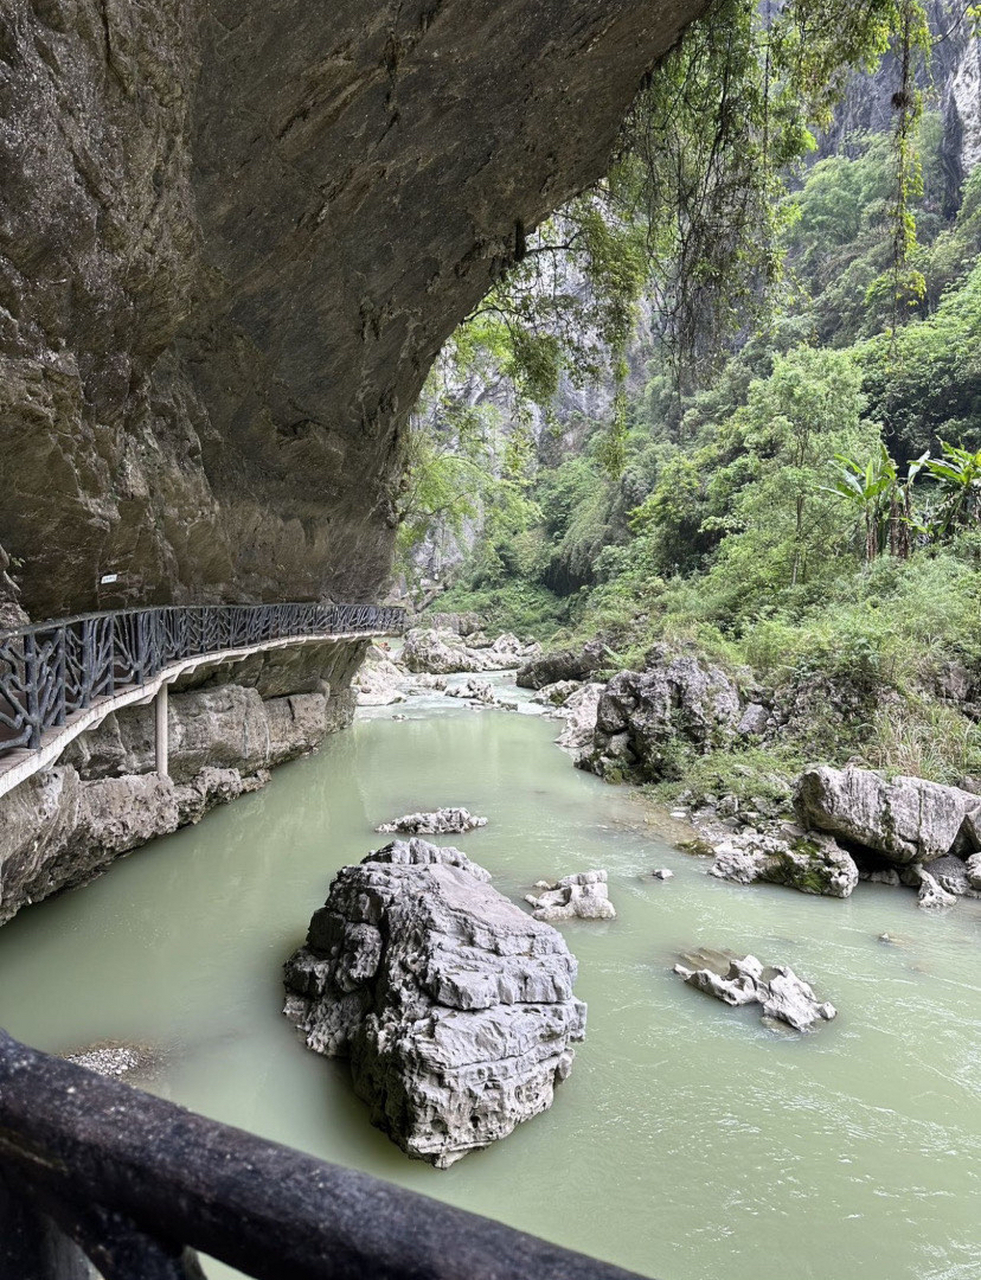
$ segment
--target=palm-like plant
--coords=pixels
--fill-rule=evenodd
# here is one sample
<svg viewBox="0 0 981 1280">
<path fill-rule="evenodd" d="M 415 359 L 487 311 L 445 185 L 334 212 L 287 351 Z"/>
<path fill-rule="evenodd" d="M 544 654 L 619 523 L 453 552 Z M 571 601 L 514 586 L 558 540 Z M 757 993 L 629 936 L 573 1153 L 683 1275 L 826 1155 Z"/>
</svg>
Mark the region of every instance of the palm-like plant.
<svg viewBox="0 0 981 1280">
<path fill-rule="evenodd" d="M 940 488 L 940 499 L 931 523 L 931 533 L 936 540 L 942 540 L 958 530 L 967 527 L 981 519 L 981 450 L 974 452 L 941 441 L 943 457 L 927 459 L 925 463 L 928 472 Z"/>
<path fill-rule="evenodd" d="M 905 479 L 900 479 L 896 463 L 884 445 L 880 445 L 879 452 L 868 459 L 865 465 L 843 454 L 834 455 L 837 466 L 833 486 L 824 486 L 825 491 L 833 493 L 853 503 L 861 513 L 865 535 L 865 561 L 871 564 L 884 550 L 902 559 L 909 557 L 911 546 L 910 534 L 917 529 L 912 506 L 912 487 L 918 475 L 929 462 L 927 452 L 909 465 Z"/>
</svg>

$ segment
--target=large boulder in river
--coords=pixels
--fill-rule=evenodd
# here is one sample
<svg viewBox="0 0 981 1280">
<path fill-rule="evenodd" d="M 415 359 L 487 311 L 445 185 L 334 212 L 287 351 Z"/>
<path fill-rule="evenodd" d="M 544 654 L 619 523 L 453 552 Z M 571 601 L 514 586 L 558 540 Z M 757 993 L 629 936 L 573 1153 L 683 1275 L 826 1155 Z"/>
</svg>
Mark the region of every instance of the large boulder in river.
<svg viewBox="0 0 981 1280">
<path fill-rule="evenodd" d="M 313 1050 L 329 1056 L 348 1056 L 356 1092 L 370 1105 L 371 1119 L 407 1153 L 442 1168 L 510 1133 L 517 1124 L 549 1108 L 555 1085 L 570 1073 L 576 1043 L 584 1038 L 586 1006 L 573 995 L 577 964 L 557 930 L 533 919 L 490 886 L 490 875 L 459 852 L 417 840 L 399 841 L 338 872 L 324 906 L 312 917 L 307 942 L 286 964 L 287 1013 Z"/>
<path fill-rule="evenodd" d="M 577 918 L 588 920 L 607 920 L 616 918 L 616 911 L 608 895 L 606 870 L 593 870 L 563 877 L 556 882 L 541 881 L 535 887 L 536 893 L 525 895 L 525 899 L 533 908 L 532 916 L 536 919 L 549 922 Z"/>
<path fill-rule="evenodd" d="M 733 740 L 740 720 L 740 701 L 737 686 L 720 668 L 693 654 L 676 654 L 659 646 L 651 651 L 645 671 L 623 671 L 614 676 L 599 699 L 592 753 L 584 763 L 595 772 L 606 776 L 627 775 L 650 780 L 682 776 L 687 758 L 728 744 Z"/>
<path fill-rule="evenodd" d="M 600 640 L 588 642 L 580 649 L 569 648 L 540 654 L 531 658 L 518 671 L 515 682 L 521 687 L 537 690 L 561 681 L 584 681 L 606 661 L 606 648 Z"/>
<path fill-rule="evenodd" d="M 802 825 L 824 831 L 877 852 L 896 864 L 928 863 L 951 852 L 969 854 L 981 849 L 981 796 L 914 777 L 898 776 L 889 782 L 873 771 L 852 767 L 839 770 L 825 765 L 806 769 L 797 782 L 794 805 Z"/>
</svg>

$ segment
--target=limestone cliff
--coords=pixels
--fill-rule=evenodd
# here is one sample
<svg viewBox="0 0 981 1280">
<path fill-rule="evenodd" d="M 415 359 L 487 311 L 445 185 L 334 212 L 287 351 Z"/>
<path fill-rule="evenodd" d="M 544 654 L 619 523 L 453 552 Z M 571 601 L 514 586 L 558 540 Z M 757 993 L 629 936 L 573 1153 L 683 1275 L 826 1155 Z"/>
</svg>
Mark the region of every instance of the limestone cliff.
<svg viewBox="0 0 981 1280">
<path fill-rule="evenodd" d="M 4 460 L 0 539 L 29 615 L 38 618 L 132 602 L 315 597 L 369 598 L 382 586 L 389 564 L 400 431 L 440 343 L 514 257 L 527 229 L 602 172 L 623 114 L 641 79 L 705 0 L 393 0 L 373 6 L 346 0 L 162 0 L 141 7 L 122 0 L 6 0 L 0 12 L 0 438 Z"/>
</svg>

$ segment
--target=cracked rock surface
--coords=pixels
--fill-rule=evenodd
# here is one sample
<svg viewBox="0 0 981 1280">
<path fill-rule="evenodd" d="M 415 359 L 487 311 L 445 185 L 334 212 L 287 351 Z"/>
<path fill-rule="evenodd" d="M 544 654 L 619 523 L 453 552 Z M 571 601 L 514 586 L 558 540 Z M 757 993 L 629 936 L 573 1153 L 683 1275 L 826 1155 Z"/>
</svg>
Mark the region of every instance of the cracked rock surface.
<svg viewBox="0 0 981 1280">
<path fill-rule="evenodd" d="M 371 1120 L 408 1154 L 445 1169 L 471 1151 L 488 1146 L 551 1105 L 555 1085 L 570 1074 L 575 1044 L 584 1038 L 586 1006 L 573 995 L 577 964 L 557 931 L 531 918 L 489 885 L 490 875 L 460 852 L 413 839 L 393 843 L 337 873 L 324 906 L 312 918 L 306 944 L 286 962 L 286 1014 L 315 1052 L 349 1058 L 355 1090 L 369 1104 Z"/>
</svg>

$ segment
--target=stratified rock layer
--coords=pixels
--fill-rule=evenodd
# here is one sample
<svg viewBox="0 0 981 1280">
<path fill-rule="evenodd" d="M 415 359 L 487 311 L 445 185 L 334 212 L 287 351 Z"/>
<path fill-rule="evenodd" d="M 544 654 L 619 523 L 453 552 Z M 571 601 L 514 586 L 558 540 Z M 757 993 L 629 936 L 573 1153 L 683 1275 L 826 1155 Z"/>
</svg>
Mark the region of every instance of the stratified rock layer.
<svg viewBox="0 0 981 1280">
<path fill-rule="evenodd" d="M 286 963 L 287 1013 L 313 1050 L 329 1056 L 349 1056 L 356 1091 L 370 1106 L 371 1120 L 409 1154 L 444 1169 L 469 1152 L 490 1144 L 551 1105 L 555 1085 L 570 1073 L 575 1044 L 585 1035 L 585 1006 L 572 995 L 577 965 L 557 931 L 532 919 L 489 885 L 490 875 L 455 849 L 442 849 L 415 839 L 395 842 L 358 865 L 343 868 L 332 884 L 325 906 L 313 915 L 306 945 Z"/>
</svg>

